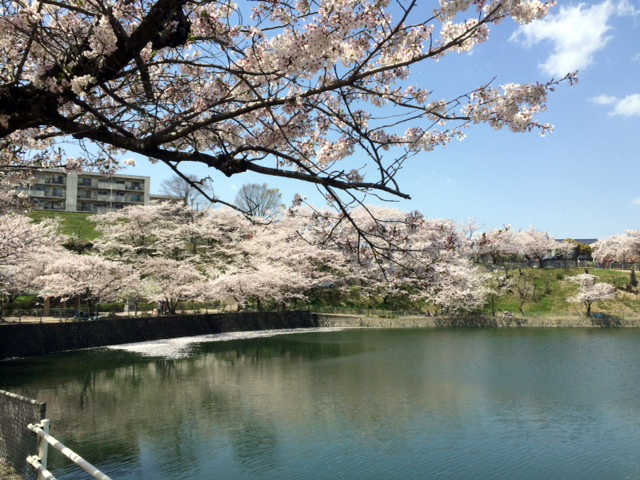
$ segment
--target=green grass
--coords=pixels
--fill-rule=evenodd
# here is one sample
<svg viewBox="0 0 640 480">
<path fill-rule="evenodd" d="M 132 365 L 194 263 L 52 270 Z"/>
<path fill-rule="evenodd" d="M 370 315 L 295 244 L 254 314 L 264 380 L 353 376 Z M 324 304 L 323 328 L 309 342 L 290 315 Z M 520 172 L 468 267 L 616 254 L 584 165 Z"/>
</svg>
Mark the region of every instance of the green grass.
<svg viewBox="0 0 640 480">
<path fill-rule="evenodd" d="M 59 218 L 61 221 L 61 233 L 68 236 L 75 234 L 79 239 L 90 242 L 99 236 L 95 229 L 95 224 L 88 219 L 93 215 L 91 214 L 64 212 L 34 211 L 28 215 L 37 223 L 45 219 Z"/>
<path fill-rule="evenodd" d="M 584 269 L 523 269 L 508 272 L 514 284 L 506 294 L 499 296 L 495 299 L 495 310 L 499 314 L 507 310 L 519 316 L 519 310 L 520 298 L 517 286 L 528 285 L 532 291 L 531 286 L 535 285 L 535 300 L 530 293 L 523 306 L 524 314 L 543 315 L 579 315 L 585 313 L 585 306 L 567 302 L 567 298 L 577 293 L 578 286 L 566 279 L 584 272 Z M 640 313 L 640 298 L 638 289 L 627 289 L 630 278 L 630 272 L 589 269 L 589 273 L 597 276 L 599 280 L 612 284 L 617 288 L 617 298 L 613 301 L 595 303 L 592 308 L 592 312 L 616 316 L 636 314 Z M 483 308 L 485 313 L 491 313 L 490 303 Z"/>
</svg>

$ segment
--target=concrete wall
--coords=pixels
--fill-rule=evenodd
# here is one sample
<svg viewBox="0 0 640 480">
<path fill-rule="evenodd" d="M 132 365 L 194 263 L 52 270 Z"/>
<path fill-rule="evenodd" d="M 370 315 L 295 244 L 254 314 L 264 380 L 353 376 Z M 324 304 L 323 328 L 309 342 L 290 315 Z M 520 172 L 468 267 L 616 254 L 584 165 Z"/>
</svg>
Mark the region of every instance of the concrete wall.
<svg viewBox="0 0 640 480">
<path fill-rule="evenodd" d="M 246 331 L 276 329 L 308 328 L 317 326 L 317 320 L 308 312 L 265 312 L 263 313 L 237 313 L 184 316 L 165 316 L 157 318 L 125 318 L 67 323 L 33 324 L 9 324 L 0 326 L 0 359 L 40 356 L 63 351 L 160 339 L 238 331 Z"/>
</svg>

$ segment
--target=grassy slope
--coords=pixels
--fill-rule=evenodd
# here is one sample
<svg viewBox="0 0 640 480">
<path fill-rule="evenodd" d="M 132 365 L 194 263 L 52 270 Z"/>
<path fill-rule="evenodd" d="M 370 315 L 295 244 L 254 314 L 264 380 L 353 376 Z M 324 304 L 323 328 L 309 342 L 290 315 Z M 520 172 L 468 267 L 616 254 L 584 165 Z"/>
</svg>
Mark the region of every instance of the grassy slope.
<svg viewBox="0 0 640 480">
<path fill-rule="evenodd" d="M 92 214 L 74 213 L 66 213 L 42 211 L 32 211 L 29 215 L 34 221 L 38 222 L 44 219 L 59 218 L 61 221 L 61 233 L 68 236 L 74 234 L 81 239 L 87 241 L 93 241 L 98 235 L 94 228 L 95 224 L 88 219 Z"/>
<path fill-rule="evenodd" d="M 510 292 L 495 299 L 496 311 L 500 313 L 506 311 L 519 315 L 519 298 L 518 291 L 515 285 L 524 280 L 530 285 L 536 284 L 536 297 L 535 302 L 530 296 L 526 301 L 523 307 L 525 313 L 534 315 L 549 314 L 584 314 L 586 308 L 582 305 L 570 304 L 565 300 L 576 293 L 578 289 L 577 285 L 567 280 L 566 277 L 584 273 L 584 269 L 523 269 L 521 274 L 517 269 L 508 273 L 513 277 L 514 285 Z M 615 286 L 618 290 L 617 299 L 613 301 L 596 303 L 591 307 L 594 313 L 603 313 L 611 315 L 630 315 L 640 313 L 640 299 L 637 289 L 625 291 L 630 279 L 630 273 L 626 271 L 613 271 L 590 269 L 588 272 L 599 277 L 600 281 L 605 281 Z M 488 305 L 485 309 L 488 313 L 491 309 Z"/>
</svg>

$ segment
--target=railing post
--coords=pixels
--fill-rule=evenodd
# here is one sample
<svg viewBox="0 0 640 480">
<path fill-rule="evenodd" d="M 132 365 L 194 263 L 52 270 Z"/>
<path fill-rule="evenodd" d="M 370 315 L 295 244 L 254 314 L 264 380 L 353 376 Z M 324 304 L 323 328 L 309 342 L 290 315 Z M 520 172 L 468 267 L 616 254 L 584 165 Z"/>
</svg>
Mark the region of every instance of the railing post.
<svg viewBox="0 0 640 480">
<path fill-rule="evenodd" d="M 48 443 L 45 439 L 38 435 L 38 455 L 42 466 L 45 471 L 47 469 L 48 451 Z M 44 419 L 40 421 L 40 426 L 45 433 L 49 433 L 50 424 L 50 420 Z M 45 480 L 45 476 L 40 472 L 38 472 L 38 480 Z"/>
</svg>

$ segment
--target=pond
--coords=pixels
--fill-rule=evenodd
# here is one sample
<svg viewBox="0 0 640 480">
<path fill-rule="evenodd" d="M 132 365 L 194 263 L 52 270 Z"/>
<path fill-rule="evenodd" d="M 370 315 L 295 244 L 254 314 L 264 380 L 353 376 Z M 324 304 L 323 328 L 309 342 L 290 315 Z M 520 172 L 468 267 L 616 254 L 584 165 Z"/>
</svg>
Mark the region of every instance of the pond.
<svg viewBox="0 0 640 480">
<path fill-rule="evenodd" d="M 640 330 L 532 329 L 366 329 L 279 334 L 242 334 L 162 341 L 124 347 L 88 350 L 35 359 L 0 363 L 0 387 L 47 403 L 53 434 L 115 479 L 278 479 L 339 478 L 393 479 L 443 478 L 452 479 L 611 479 L 640 478 Z M 87 478 L 53 453 L 50 457 L 51 470 L 60 479 Z"/>
</svg>

